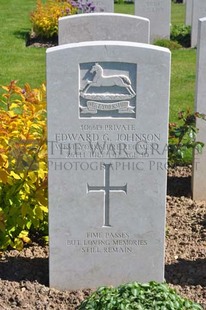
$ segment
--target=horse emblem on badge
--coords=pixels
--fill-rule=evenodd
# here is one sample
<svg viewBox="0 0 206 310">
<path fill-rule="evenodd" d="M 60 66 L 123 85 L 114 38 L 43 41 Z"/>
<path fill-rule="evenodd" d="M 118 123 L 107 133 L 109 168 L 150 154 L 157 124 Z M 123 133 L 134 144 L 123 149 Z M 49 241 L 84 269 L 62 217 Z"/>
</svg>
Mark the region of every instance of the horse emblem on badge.
<svg viewBox="0 0 206 310">
<path fill-rule="evenodd" d="M 134 117 L 136 103 L 134 99 L 136 97 L 136 93 L 132 86 L 132 82 L 129 76 L 129 73 L 125 74 L 119 73 L 121 70 L 104 69 L 104 64 L 95 63 L 95 64 L 90 65 L 86 72 L 85 76 L 84 83 L 80 84 L 80 116 L 84 117 L 85 116 L 89 117 L 93 116 L 100 117 L 130 117 Z M 114 74 L 111 72 L 114 71 Z"/>
</svg>

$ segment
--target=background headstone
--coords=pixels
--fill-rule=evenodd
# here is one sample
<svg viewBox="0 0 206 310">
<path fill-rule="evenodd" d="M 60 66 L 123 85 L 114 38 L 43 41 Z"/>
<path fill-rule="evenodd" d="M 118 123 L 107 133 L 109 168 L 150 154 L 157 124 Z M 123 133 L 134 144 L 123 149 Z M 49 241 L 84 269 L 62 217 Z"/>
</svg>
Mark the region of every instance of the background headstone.
<svg viewBox="0 0 206 310">
<path fill-rule="evenodd" d="M 196 89 L 196 100 L 195 109 L 197 112 L 206 114 L 206 99 L 205 101 L 206 95 L 206 17 L 199 20 L 198 42 L 197 49 L 197 66 Z M 196 153 L 194 157 L 193 168 L 193 199 L 200 200 L 206 200 L 206 150 L 205 145 L 202 154 Z M 206 121 L 201 119 L 197 119 L 196 125 L 199 130 L 197 137 L 197 141 L 203 142 L 206 146 Z"/>
<path fill-rule="evenodd" d="M 193 0 L 192 17 L 192 24 L 191 41 L 191 46 L 194 47 L 197 45 L 198 29 L 198 20 L 201 18 L 206 17 L 206 0 Z"/>
<path fill-rule="evenodd" d="M 171 8 L 171 0 L 135 0 L 135 15 L 136 15 L 148 18 L 150 21 L 151 37 L 151 41 L 152 43 L 155 39 L 164 38 L 170 38 L 170 30 Z"/>
<path fill-rule="evenodd" d="M 59 40 L 59 44 L 76 43 L 86 41 L 109 40 L 116 40 L 136 42 L 149 43 L 150 39 L 150 24 L 148 19 L 140 17 L 123 14 L 105 13 L 92 13 L 90 14 L 79 14 L 72 16 L 64 17 L 59 19 L 59 31 L 58 36 Z"/>
<path fill-rule="evenodd" d="M 95 6 L 95 12 L 114 12 L 114 0 L 92 0 L 92 2 Z"/>
<path fill-rule="evenodd" d="M 192 25 L 192 12 L 193 0 L 186 0 L 186 7 L 185 20 L 185 24 L 188 25 Z"/>
<path fill-rule="evenodd" d="M 146 282 L 150 280 L 164 281 L 164 256 L 167 159 L 169 85 L 170 67 L 170 51 L 164 48 L 138 43 L 111 41 L 100 41 L 64 45 L 47 49 L 47 81 L 49 172 L 49 211 L 50 265 L 50 286 L 60 289 L 76 289 L 112 285 L 133 281 Z"/>
</svg>

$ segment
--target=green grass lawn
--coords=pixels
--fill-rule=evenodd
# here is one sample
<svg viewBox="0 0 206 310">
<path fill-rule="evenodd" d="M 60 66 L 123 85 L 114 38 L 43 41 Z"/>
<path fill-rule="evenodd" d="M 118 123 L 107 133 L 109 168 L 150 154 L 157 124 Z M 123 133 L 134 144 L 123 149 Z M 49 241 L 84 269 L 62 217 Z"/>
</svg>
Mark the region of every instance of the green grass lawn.
<svg viewBox="0 0 206 310">
<path fill-rule="evenodd" d="M 183 24 L 185 20 L 185 5 L 183 4 L 178 4 L 172 3 L 171 10 L 172 21 L 170 22 L 173 24 Z"/>
<path fill-rule="evenodd" d="M 171 122 L 176 121 L 177 115 L 179 110 L 185 110 L 189 107 L 192 111 L 194 105 L 195 87 L 195 82 L 196 60 L 196 51 L 193 49 L 186 49 L 184 50 L 176 50 L 172 52 L 172 57 L 171 80 L 171 88 L 170 111 L 170 118 Z"/>
<path fill-rule="evenodd" d="M 31 28 L 29 17 L 30 12 L 35 8 L 36 0 L 8 0 L 6 1 L 1 1 L 0 20 L 0 25 L 1 29 L 0 36 L 0 85 L 8 84 L 12 80 L 18 80 L 20 85 L 23 86 L 26 82 L 30 83 L 32 87 L 39 87 L 41 83 L 45 81 L 45 48 L 25 47 L 25 37 Z M 172 52 L 172 67 L 171 90 L 170 113 L 170 121 L 176 121 L 178 111 L 189 107 L 193 110 L 194 100 L 195 68 L 196 58 L 196 51 L 193 49 L 180 49 Z M 172 3 L 172 24 L 179 24 L 184 23 L 185 9 L 185 5 Z M 115 4 L 115 12 L 133 14 L 135 5 L 119 3 L 121 4 Z"/>
<path fill-rule="evenodd" d="M 118 13 L 129 14 L 134 15 L 134 4 L 126 3 L 125 5 L 122 0 L 121 2 L 120 0 L 120 3 L 115 4 L 115 12 Z"/>
<path fill-rule="evenodd" d="M 0 26 L 1 30 L 0 35 L 0 85 L 8 84 L 12 80 L 18 80 L 22 87 L 26 82 L 30 83 L 34 87 L 38 87 L 45 79 L 45 49 L 41 48 L 27 48 L 25 45 L 25 36 L 31 28 L 31 25 L 29 19 L 29 13 L 35 8 L 36 0 L 8 0 L 6 1 L 1 1 L 0 8 Z"/>
<path fill-rule="evenodd" d="M 172 19 L 172 23 L 175 24 L 180 24 L 184 23 L 185 17 L 185 5 L 181 4 L 176 4 L 172 3 L 171 11 Z M 120 0 L 120 3 L 116 3 L 115 6 L 115 12 L 118 13 L 134 14 L 134 4 L 124 4 L 123 1 Z"/>
</svg>

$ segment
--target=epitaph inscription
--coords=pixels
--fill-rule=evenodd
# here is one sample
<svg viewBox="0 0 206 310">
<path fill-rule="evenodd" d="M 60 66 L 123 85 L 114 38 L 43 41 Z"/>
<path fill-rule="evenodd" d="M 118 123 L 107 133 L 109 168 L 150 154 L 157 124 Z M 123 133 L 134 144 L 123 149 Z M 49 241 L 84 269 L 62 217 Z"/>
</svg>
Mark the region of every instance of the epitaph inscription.
<svg viewBox="0 0 206 310">
<path fill-rule="evenodd" d="M 89 186 L 91 185 L 87 184 L 87 189 L 88 193 L 91 192 L 104 192 L 104 214 L 103 227 L 110 227 L 109 213 L 110 205 L 110 192 L 124 192 L 126 195 L 127 191 L 127 184 L 123 186 L 111 186 L 110 183 L 110 166 L 111 168 L 112 164 L 105 164 L 104 162 L 103 166 L 105 171 L 104 176 L 104 185 L 102 186 Z"/>
<path fill-rule="evenodd" d="M 70 248 L 78 249 L 78 253 L 97 254 L 120 254 L 125 253 L 129 255 L 132 253 L 136 253 L 137 249 L 142 247 L 146 247 L 149 245 L 149 241 L 144 239 L 135 239 L 134 236 L 130 236 L 130 234 L 126 232 L 110 232 L 106 231 L 102 232 L 93 232 L 89 231 L 85 233 L 85 234 L 83 239 L 66 239 L 66 246 Z"/>
<path fill-rule="evenodd" d="M 80 97 L 80 118 L 89 118 L 93 117 L 100 118 L 135 118 L 135 108 L 136 100 L 135 102 L 136 93 L 135 89 L 136 81 L 136 65 L 117 63 L 89 63 L 89 64 L 80 64 L 80 89 L 79 93 Z"/>
</svg>

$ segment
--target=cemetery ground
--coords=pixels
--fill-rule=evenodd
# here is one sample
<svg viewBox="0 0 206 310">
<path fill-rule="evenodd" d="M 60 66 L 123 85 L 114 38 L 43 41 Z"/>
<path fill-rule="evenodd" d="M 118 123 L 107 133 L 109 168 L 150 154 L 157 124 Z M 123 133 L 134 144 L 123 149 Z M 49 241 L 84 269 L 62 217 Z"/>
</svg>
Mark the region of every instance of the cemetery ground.
<svg viewBox="0 0 206 310">
<path fill-rule="evenodd" d="M 166 241 L 166 257 L 165 274 L 166 282 L 183 296 L 199 303 L 206 309 L 206 271 L 205 267 L 206 229 L 206 223 L 205 212 L 206 202 L 196 202 L 191 199 L 190 183 L 191 181 L 191 167 L 181 167 L 168 170 L 167 212 Z M 60 291 L 49 288 L 48 268 L 48 247 L 36 243 L 31 246 L 27 247 L 20 252 L 13 250 L 1 253 L 0 260 L 0 302 L 2 310 L 17 309 L 44 310 L 42 309 L 69 310 L 76 309 L 81 301 L 90 294 L 92 290 L 74 291 Z"/>
<path fill-rule="evenodd" d="M 167 218 L 166 259 L 166 270 L 165 277 L 167 282 L 184 296 L 202 304 L 206 310 L 206 281 L 205 260 L 206 233 L 205 202 L 200 203 L 191 200 L 191 167 L 180 167 L 175 169 L 170 169 L 168 174 Z M 1 309 L 76 309 L 81 301 L 89 294 L 90 290 L 71 292 L 61 292 L 48 287 L 48 248 L 39 244 L 34 244 L 19 252 L 14 250 L 2 252 L 0 256 L 0 299 Z M 45 79 L 45 48 L 25 48 L 25 38 L 30 28 L 28 17 L 29 12 L 35 7 L 35 1 L 9 0 L 5 3 L 1 4 L 0 23 L 2 30 L 0 36 L 1 63 L 0 79 L 2 85 L 6 85 L 13 79 L 19 80 L 22 86 L 27 82 L 37 88 Z M 170 121 L 176 121 L 178 112 L 189 107 L 193 110 L 196 52 L 193 48 L 172 51 L 172 70 L 171 93 Z M 183 5 L 175 4 L 173 8 L 173 19 L 177 24 L 183 17 Z M 132 6 L 126 5 L 116 6 L 116 11 L 127 13 L 132 10 Z"/>
</svg>

